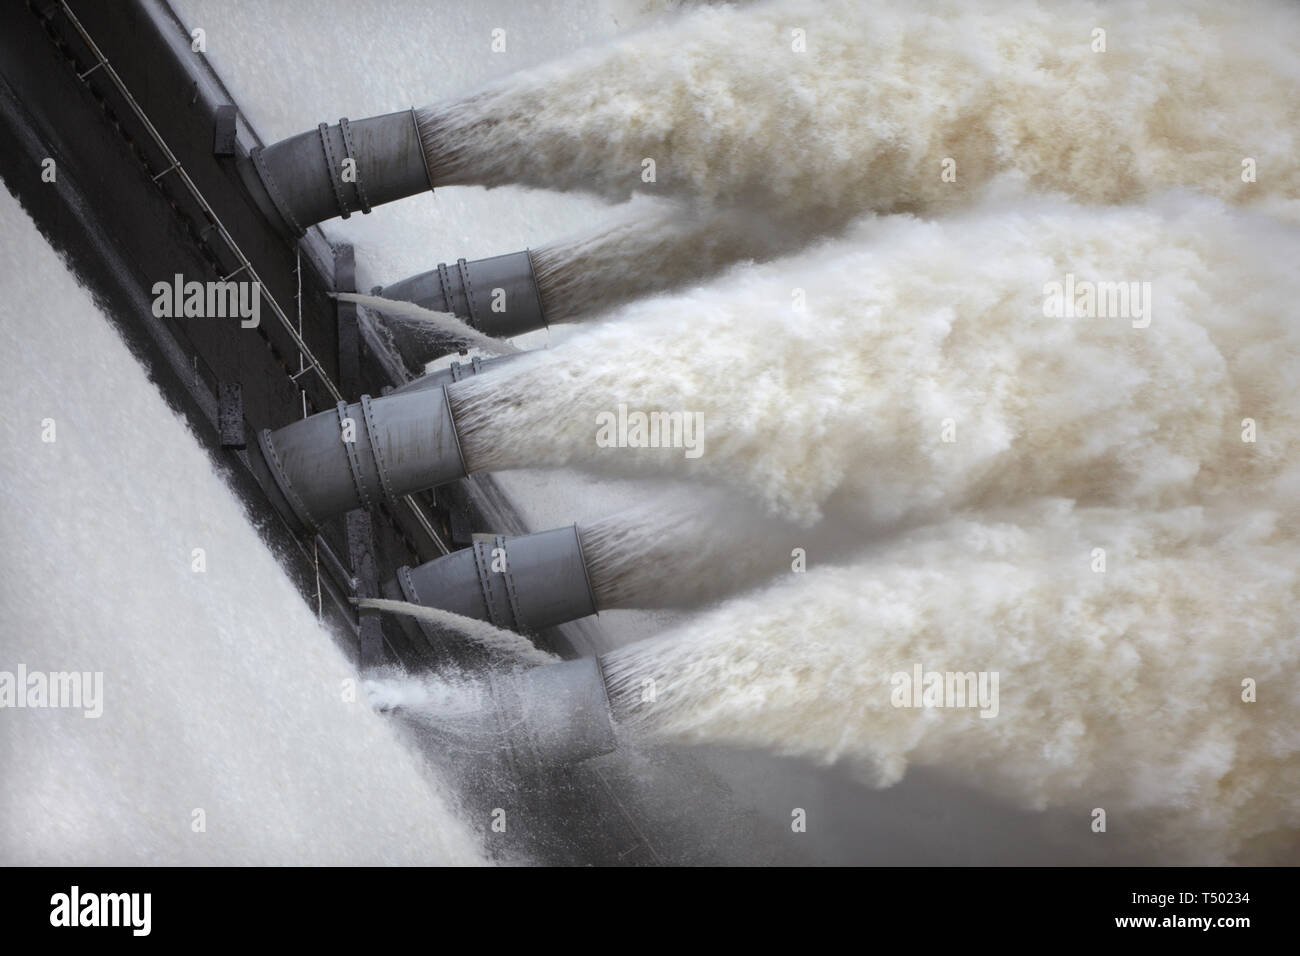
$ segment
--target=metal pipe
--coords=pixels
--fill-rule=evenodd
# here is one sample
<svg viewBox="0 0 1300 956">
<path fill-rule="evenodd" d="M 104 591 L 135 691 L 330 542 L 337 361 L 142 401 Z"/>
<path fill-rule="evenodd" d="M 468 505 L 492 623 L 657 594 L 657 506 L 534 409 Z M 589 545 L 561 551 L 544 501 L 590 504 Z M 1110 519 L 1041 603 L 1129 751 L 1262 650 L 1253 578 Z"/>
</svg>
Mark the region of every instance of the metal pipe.
<svg viewBox="0 0 1300 956">
<path fill-rule="evenodd" d="M 480 331 L 495 337 L 509 337 L 548 326 L 529 251 L 469 261 L 460 258 L 455 265 L 440 264 L 434 269 L 373 290 L 373 294 L 396 300 L 412 302 L 430 310 L 455 314 Z"/>
<path fill-rule="evenodd" d="M 469 547 L 415 567 L 399 567 L 396 580 L 406 602 L 439 608 L 518 632 L 535 631 L 596 613 L 597 608 L 577 525 L 511 538 L 501 536 L 477 540 Z"/>
<path fill-rule="evenodd" d="M 495 705 L 499 733 L 503 737 L 512 760 L 529 767 L 574 763 L 611 752 L 617 748 L 617 739 L 602 667 L 598 658 L 588 657 L 570 661 L 493 675 L 490 679 L 492 700 Z"/>
<path fill-rule="evenodd" d="M 527 353 L 522 352 L 487 358 L 474 357 L 468 362 L 453 361 L 447 367 L 425 374 L 391 390 L 388 394 L 401 394 L 449 385 L 487 370 L 498 367 Z"/>
<path fill-rule="evenodd" d="M 238 165 L 242 178 L 261 210 L 283 235 L 300 238 L 308 226 L 338 216 L 347 218 L 354 212 L 370 213 L 372 207 L 432 189 L 413 109 L 351 122 L 344 118 L 334 125 L 322 123 L 315 129 L 264 147 L 257 147 Z"/>
<path fill-rule="evenodd" d="M 263 430 L 258 437 L 259 447 L 274 480 L 293 516 L 303 528 L 315 531 L 324 520 L 355 508 L 370 508 L 381 500 L 394 501 L 402 496 L 453 481 L 467 475 L 445 386 L 374 398 L 364 394 L 358 403 L 339 402 L 334 411 L 320 413 L 276 430 Z"/>
</svg>

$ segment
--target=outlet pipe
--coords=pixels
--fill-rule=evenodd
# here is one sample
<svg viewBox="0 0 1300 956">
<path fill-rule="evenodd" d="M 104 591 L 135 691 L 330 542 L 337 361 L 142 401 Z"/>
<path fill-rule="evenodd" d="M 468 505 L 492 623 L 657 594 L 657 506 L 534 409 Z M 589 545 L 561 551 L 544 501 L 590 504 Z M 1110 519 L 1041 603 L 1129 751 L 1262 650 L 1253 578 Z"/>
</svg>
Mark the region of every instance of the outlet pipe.
<svg viewBox="0 0 1300 956">
<path fill-rule="evenodd" d="M 256 147 L 238 165 L 240 175 L 257 205 L 282 236 L 300 238 L 308 226 L 339 216 L 347 218 L 354 212 L 369 213 L 372 207 L 414 195 L 433 187 L 418 133 L 414 109 L 349 122 L 345 117 L 333 125 L 321 123 L 317 128 L 264 147 Z"/>
<path fill-rule="evenodd" d="M 478 539 L 469 547 L 415 567 L 405 566 L 398 569 L 396 582 L 406 602 L 446 610 L 517 632 L 535 631 L 597 613 L 597 607 L 577 525 L 521 536 Z"/>
<path fill-rule="evenodd" d="M 531 256 L 527 251 L 469 261 L 460 258 L 455 265 L 440 264 L 433 270 L 372 290 L 372 294 L 395 300 L 411 302 L 433 311 L 453 313 L 478 330 L 493 337 L 504 338 L 547 327 L 547 322 Z"/>
<path fill-rule="evenodd" d="M 315 532 L 328 518 L 358 508 L 370 508 L 382 500 L 390 501 L 464 477 L 467 473 L 445 385 L 374 398 L 364 394 L 358 403 L 340 402 L 333 411 L 319 413 L 276 430 L 263 430 L 258 437 L 258 446 L 278 489 L 301 527 Z"/>
<path fill-rule="evenodd" d="M 614 751 L 618 744 L 602 666 L 597 657 L 587 658 L 494 674 L 489 678 L 498 732 L 505 742 L 508 753 L 515 764 L 531 767 L 572 764 Z"/>
<path fill-rule="evenodd" d="M 475 357 L 468 362 L 453 361 L 447 367 L 425 374 L 391 390 L 388 394 L 392 395 L 446 386 L 491 369 L 499 367 L 525 354 L 521 352 L 487 358 Z"/>
</svg>

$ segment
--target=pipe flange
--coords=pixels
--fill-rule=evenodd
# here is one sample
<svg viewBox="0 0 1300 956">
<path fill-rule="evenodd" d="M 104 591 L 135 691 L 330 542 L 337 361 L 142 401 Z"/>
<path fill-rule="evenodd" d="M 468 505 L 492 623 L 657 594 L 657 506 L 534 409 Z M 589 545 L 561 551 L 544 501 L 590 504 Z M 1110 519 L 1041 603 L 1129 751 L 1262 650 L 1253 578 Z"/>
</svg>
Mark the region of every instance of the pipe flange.
<svg viewBox="0 0 1300 956">
<path fill-rule="evenodd" d="M 531 254 L 531 248 L 523 250 L 529 261 L 529 277 L 536 304 L 537 314 L 542 318 L 543 328 L 549 328 L 549 321 L 543 304 L 540 286 L 536 276 L 536 264 Z"/>
<path fill-rule="evenodd" d="M 344 117 L 339 120 L 338 126 L 342 137 L 347 158 L 352 158 L 356 165 L 354 171 L 354 185 L 362 212 L 367 215 L 372 211 L 363 187 L 360 166 L 356 159 L 357 155 L 352 143 L 350 132 L 350 126 L 348 118 Z"/>
<path fill-rule="evenodd" d="M 351 211 L 348 207 L 344 198 L 341 178 L 341 171 L 337 169 L 330 140 L 328 124 L 320 123 L 317 127 L 326 161 L 326 166 L 330 181 L 336 200 L 336 204 L 340 211 L 341 218 L 346 219 L 350 217 Z"/>
<path fill-rule="evenodd" d="M 448 386 L 445 384 L 441 386 L 443 394 L 444 404 L 446 411 L 461 468 L 462 475 L 469 476 L 470 471 L 462 449 L 457 426 L 455 420 Z"/>
<path fill-rule="evenodd" d="M 384 499 L 389 502 L 396 501 L 387 472 L 380 443 L 370 396 L 362 395 L 360 404 L 363 412 L 372 457 L 375 463 Z"/>
<path fill-rule="evenodd" d="M 409 565 L 403 565 L 398 570 L 396 574 L 397 579 L 405 600 L 409 603 L 416 604 L 422 604 L 419 598 L 411 573 L 411 569 Z"/>
<path fill-rule="evenodd" d="M 457 314 L 448 270 L 445 263 L 439 263 L 437 269 L 438 277 L 445 311 Z"/>
<path fill-rule="evenodd" d="M 501 628 L 512 628 L 512 622 L 504 618 L 503 610 L 499 606 L 496 600 L 495 593 L 490 582 L 489 574 L 493 573 L 484 552 L 486 545 L 480 541 L 474 543 L 471 547 L 483 599 L 491 623 L 495 626 Z"/>
<path fill-rule="evenodd" d="M 494 538 L 496 547 L 500 548 L 505 559 L 505 566 L 502 572 L 506 586 L 507 596 L 515 622 L 516 629 L 523 631 L 527 630 L 528 626 L 521 612 L 515 583 L 510 565 L 507 545 L 505 536 L 498 535 Z"/>
<path fill-rule="evenodd" d="M 411 107 L 410 110 L 412 121 L 415 131 L 417 141 L 420 145 L 419 151 L 422 159 L 428 185 L 431 192 L 435 189 L 433 179 L 428 162 L 428 156 L 424 148 L 423 139 L 420 135 L 418 115 L 415 107 Z"/>
<path fill-rule="evenodd" d="M 466 306 L 468 324 L 481 331 L 481 327 L 475 309 L 471 280 L 466 259 L 461 258 L 456 262 L 461 278 Z"/>
<path fill-rule="evenodd" d="M 349 442 L 342 433 L 346 431 L 347 413 L 348 405 L 347 401 L 339 401 L 336 407 L 343 443 L 345 447 L 349 464 L 358 498 L 362 508 L 370 509 L 370 498 L 366 490 L 364 478 L 361 472 L 360 458 L 356 448 L 356 440 Z"/>
<path fill-rule="evenodd" d="M 578 554 L 592 609 L 594 614 L 599 615 L 599 608 L 591 581 L 589 568 L 582 542 L 580 530 L 576 522 L 572 527 L 577 544 Z"/>
</svg>

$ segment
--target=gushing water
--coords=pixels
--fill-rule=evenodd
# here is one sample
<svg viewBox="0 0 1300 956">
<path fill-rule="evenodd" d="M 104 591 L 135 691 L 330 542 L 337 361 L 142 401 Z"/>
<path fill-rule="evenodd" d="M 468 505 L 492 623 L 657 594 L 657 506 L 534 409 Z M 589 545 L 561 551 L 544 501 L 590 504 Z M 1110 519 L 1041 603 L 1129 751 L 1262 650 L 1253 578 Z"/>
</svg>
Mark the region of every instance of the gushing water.
<svg viewBox="0 0 1300 956">
<path fill-rule="evenodd" d="M 617 201 L 637 193 L 686 199 L 706 206 L 773 209 L 785 218 L 835 229 L 865 211 L 941 211 L 963 204 L 1001 174 L 1091 203 L 1127 202 L 1176 186 L 1196 189 L 1233 203 L 1271 202 L 1277 214 L 1300 219 L 1300 168 L 1293 162 L 1300 125 L 1300 8 L 1285 0 L 1160 2 L 1067 0 L 1047 5 L 1028 0 L 893 2 L 779 0 L 745 6 L 704 6 L 668 22 L 499 81 L 471 95 L 421 110 L 420 131 L 434 184 L 525 185 L 545 189 L 586 190 Z"/>
<path fill-rule="evenodd" d="M 715 600 L 768 579 L 791 566 L 791 550 L 808 539 L 792 526 L 771 519 L 705 488 L 690 494 L 669 494 L 580 527 L 580 536 L 597 608 L 684 608 Z"/>
<path fill-rule="evenodd" d="M 434 719 L 453 719 L 478 718 L 489 705 L 487 690 L 481 683 L 453 674 L 434 674 L 414 675 L 400 671 L 389 672 L 377 671 L 368 676 L 363 683 L 367 701 L 374 709 L 381 712 L 402 711 L 421 714 Z"/>
<path fill-rule="evenodd" d="M 1049 201 L 1011 212 L 983 210 L 937 224 L 900 216 L 865 222 L 848 239 L 762 266 L 742 268 L 706 288 L 627 306 L 614 321 L 505 368 L 450 387 L 463 453 L 472 470 L 568 465 L 630 478 L 654 474 L 730 485 L 784 517 L 811 524 L 829 504 L 873 526 L 937 519 L 954 507 L 988 507 L 1050 493 L 1089 503 L 1160 507 L 1269 482 L 1294 465 L 1300 425 L 1293 411 L 1300 388 L 1300 330 L 1288 318 L 1300 292 L 1300 230 L 1258 216 L 1228 212 L 1215 202 L 1185 198 L 1156 208 L 1089 210 Z M 703 456 L 694 459 L 678 448 L 596 441 L 599 421 L 619 411 L 703 414 Z M 1092 299 L 1096 316 L 1057 317 L 1057 287 L 1103 287 L 1120 282 L 1132 296 L 1126 314 L 1107 315 L 1105 297 Z"/>
<path fill-rule="evenodd" d="M 631 203 L 633 208 L 602 229 L 574 235 L 530 251 L 545 315 L 551 324 L 587 318 L 637 298 L 710 277 L 740 261 L 768 259 L 814 238 L 815 230 L 796 229 L 753 211 L 715 211 L 706 215 L 677 203 L 651 204 Z"/>
<path fill-rule="evenodd" d="M 482 787 L 483 760 L 490 761 L 504 746 L 503 728 L 491 682 L 478 675 L 446 669 L 433 673 L 410 673 L 397 669 L 382 669 L 370 673 L 363 683 L 366 701 L 376 712 L 397 717 L 405 732 L 416 731 L 410 738 L 419 747 L 478 779 L 478 786 Z M 510 780 L 499 780 L 498 787 L 510 787 Z"/>
<path fill-rule="evenodd" d="M 622 727 L 681 741 L 759 746 L 828 763 L 845 762 L 873 785 L 890 785 L 911 765 L 931 767 L 1028 808 L 1064 807 L 1078 811 L 1081 827 L 1098 806 L 1135 832 L 1150 826 L 1170 856 L 1208 863 L 1228 858 L 1283 859 L 1300 847 L 1300 736 L 1294 721 L 1300 702 L 1300 528 L 1291 495 L 1214 509 L 1191 506 L 1146 514 L 1123 509 L 1076 509 L 1066 500 L 1044 500 L 999 514 L 955 518 L 895 540 L 849 565 L 813 568 L 757 595 L 728 603 L 660 639 L 636 643 L 605 656 L 605 671 Z M 975 706 L 920 706 L 899 688 L 919 668 L 928 673 L 997 674 L 994 715 L 986 717 Z"/>
<path fill-rule="evenodd" d="M 373 598 L 360 598 L 356 603 L 359 608 L 366 608 L 413 617 L 453 630 L 460 636 L 477 644 L 499 659 L 521 663 L 540 664 L 553 663 L 558 659 L 550 653 L 536 647 L 525 637 L 514 632 L 499 628 L 487 622 L 471 618 L 441 609 L 396 600 Z"/>
<path fill-rule="evenodd" d="M 453 314 L 433 311 L 410 302 L 354 293 L 339 293 L 335 296 L 341 301 L 355 303 L 382 315 L 402 334 L 413 336 L 432 354 L 437 346 L 445 347 L 448 341 L 480 349 L 491 355 L 518 353 L 519 349 L 508 342 L 482 333 Z"/>
<path fill-rule="evenodd" d="M 779 513 L 809 522 L 826 510 L 886 522 L 939 520 L 840 569 L 817 566 L 753 601 L 731 604 L 667 638 L 612 655 L 607 665 L 626 724 L 678 739 L 738 742 L 851 763 L 876 783 L 894 780 L 909 763 L 934 765 L 1030 805 L 1105 806 L 1149 813 L 1202 861 L 1259 848 L 1296 824 L 1296 614 L 1295 336 L 1281 324 L 1297 297 L 1278 264 L 1296 260 L 1294 234 L 1198 206 L 1189 213 L 1126 212 L 1098 220 L 1069 207 L 933 226 L 908 221 L 868 224 L 820 270 L 812 257 L 736 273 L 713 288 L 626 309 L 623 322 L 510 376 L 457 392 L 475 465 L 571 464 L 616 474 L 656 473 L 733 484 Z M 1180 183 L 1233 204 L 1269 204 L 1279 219 L 1297 219 L 1297 8 L 1283 3 L 967 4 L 774 2 L 704 11 L 422 113 L 426 151 L 439 180 L 673 197 L 699 212 L 681 224 L 669 213 L 533 252 L 551 320 L 579 317 L 743 259 L 765 259 L 867 211 L 951 212 L 1003 178 L 1093 202 L 1133 201 Z M 1042 287 L 1070 272 L 1080 279 L 1152 281 L 1157 307 L 1146 330 L 1043 319 Z M 890 667 L 1001 669 L 1002 708 L 994 720 L 961 711 L 893 709 Z M 622 402 L 638 410 L 706 410 L 709 441 L 699 462 L 668 449 L 596 448 L 594 415 Z M 653 555 L 690 539 L 691 523 L 671 518 L 672 542 L 614 523 L 584 530 L 605 554 L 602 592 L 612 605 L 646 599 L 632 556 L 638 537 Z M 450 690 L 402 691 L 435 719 L 471 704 Z M 654 673 L 661 693 L 651 710 L 626 691 Z M 1118 508 L 1023 501 L 1045 489 Z M 732 210 L 762 207 L 774 224 L 727 225 Z M 710 594 L 721 572 L 703 558 L 691 567 Z M 1276 693 L 1241 703 L 1243 674 Z M 986 509 L 982 516 L 944 517 L 961 503 Z M 1108 29 L 1106 52 L 1093 52 L 1097 26 Z M 794 27 L 806 30 L 806 52 L 791 48 Z M 1257 442 L 1243 442 L 1244 418 L 1260 428 Z M 1259 167 L 1258 183 L 1242 179 L 1246 158 Z M 656 160 L 656 181 L 643 182 L 645 158 Z"/>
</svg>

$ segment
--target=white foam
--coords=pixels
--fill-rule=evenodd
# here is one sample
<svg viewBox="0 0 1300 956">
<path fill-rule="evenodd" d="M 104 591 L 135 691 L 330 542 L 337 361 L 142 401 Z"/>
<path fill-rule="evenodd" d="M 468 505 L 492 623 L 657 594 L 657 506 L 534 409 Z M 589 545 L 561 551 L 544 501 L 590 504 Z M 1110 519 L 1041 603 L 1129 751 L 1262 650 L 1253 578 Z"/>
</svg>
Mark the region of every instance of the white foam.
<svg viewBox="0 0 1300 956">
<path fill-rule="evenodd" d="M 1300 832 L 1300 733 L 1293 718 L 1300 703 L 1300 557 L 1293 498 L 1213 510 L 1189 507 L 1151 514 L 1121 509 L 1076 509 L 1066 500 L 1041 501 L 1006 512 L 959 518 L 906 536 L 845 566 L 813 568 L 757 595 L 731 602 L 659 639 L 638 643 L 606 655 L 606 672 L 624 715 L 620 724 L 677 740 L 758 746 L 827 763 L 844 762 L 873 785 L 890 785 L 911 765 L 930 767 L 1025 807 L 1073 809 L 1083 833 L 1099 807 L 1117 827 L 1170 860 L 1288 859 Z M 934 671 L 999 673 L 998 715 L 984 719 L 976 709 L 902 708 L 893 706 L 893 674 Z M 1256 684 L 1258 702 L 1243 703 L 1243 680 Z M 656 684 L 654 702 L 641 701 L 646 680 Z M 1098 573 L 1096 547 L 1105 549 L 1105 571 Z"/>
<path fill-rule="evenodd" d="M 601 610 L 620 608 L 685 608 L 726 597 L 738 590 L 759 583 L 792 566 L 792 549 L 808 542 L 808 534 L 737 504 L 721 494 L 695 489 L 689 494 L 681 492 L 662 494 L 635 506 L 580 525 L 582 547 L 597 607 Z"/>
<path fill-rule="evenodd" d="M 472 641 L 497 657 L 499 661 L 538 664 L 554 663 L 558 659 L 553 654 L 535 647 L 528 638 L 514 632 L 497 627 L 487 622 L 440 609 L 397 600 L 374 598 L 363 598 L 356 601 L 359 608 L 370 608 L 388 613 L 409 616 L 455 630 L 459 635 Z"/>
<path fill-rule="evenodd" d="M 1174 3 L 1006 0 L 976 4 L 960 0 L 777 0 L 738 6 L 703 6 L 622 38 L 493 82 L 477 92 L 421 110 L 422 135 L 435 182 L 589 191 L 615 201 L 642 193 L 711 205 L 769 209 L 781 217 L 831 227 L 865 211 L 939 211 L 967 202 L 1000 174 L 1091 202 L 1129 202 L 1156 191 L 1184 185 L 1231 202 L 1267 201 L 1300 219 L 1300 170 L 1293 161 L 1300 127 L 1300 9 L 1285 0 L 1252 0 L 1227 6 L 1213 0 Z M 1255 161 L 1256 182 L 1242 181 L 1245 159 Z M 655 182 L 644 182 L 645 160 L 654 160 Z M 943 178 L 945 160 L 955 161 L 956 181 Z M 1105 31 L 1105 52 L 1096 49 L 1098 28 Z"/>
<path fill-rule="evenodd" d="M 939 518 L 954 507 L 991 506 L 1051 493 L 1090 503 L 1157 507 L 1277 479 L 1295 465 L 1300 429 L 1292 410 L 1300 388 L 1300 363 L 1281 359 L 1300 350 L 1300 331 L 1287 319 L 1300 291 L 1300 230 L 1224 209 L 1212 202 L 1185 200 L 1160 209 L 1089 210 L 1052 202 L 1006 212 L 996 209 L 932 224 L 901 216 L 866 222 L 849 238 L 789 259 L 739 270 L 705 288 L 627 306 L 611 321 L 538 356 L 451 386 L 464 454 L 473 469 L 572 465 L 603 474 L 642 477 L 654 474 L 729 485 L 766 505 L 771 513 L 812 524 L 830 503 L 872 527 Z M 1150 324 L 1136 329 L 1131 318 L 1051 318 L 1044 315 L 1044 288 L 1070 274 L 1091 281 L 1150 282 Z M 703 413 L 702 455 L 691 459 L 679 448 L 600 447 L 596 417 L 622 405 L 632 410 Z M 1257 442 L 1243 443 L 1243 420 L 1255 422 Z M 803 292 L 807 312 L 793 311 L 795 289 Z"/>
<path fill-rule="evenodd" d="M 341 301 L 354 303 L 385 316 L 388 321 L 398 324 L 409 334 L 422 335 L 432 342 L 449 340 L 480 349 L 488 355 L 514 354 L 520 350 L 507 341 L 484 334 L 453 314 L 434 311 L 412 302 L 356 293 L 339 293 L 334 297 Z"/>
</svg>

